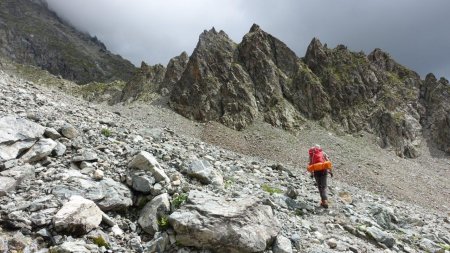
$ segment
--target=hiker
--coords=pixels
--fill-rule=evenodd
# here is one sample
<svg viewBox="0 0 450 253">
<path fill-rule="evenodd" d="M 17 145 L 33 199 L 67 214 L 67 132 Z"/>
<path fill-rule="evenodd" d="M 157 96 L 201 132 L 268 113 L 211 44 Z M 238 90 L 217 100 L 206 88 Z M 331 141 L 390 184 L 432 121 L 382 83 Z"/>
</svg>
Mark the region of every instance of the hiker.
<svg viewBox="0 0 450 253">
<path fill-rule="evenodd" d="M 320 206 L 324 208 L 328 208 L 327 188 L 327 176 L 328 172 L 333 178 L 333 175 L 330 168 L 320 169 L 322 170 L 311 171 L 311 177 L 314 177 L 316 181 L 320 195 L 321 199 Z M 315 146 L 309 149 L 309 165 L 312 165 L 320 163 L 324 163 L 325 161 L 329 161 L 327 154 L 322 150 L 320 146 L 316 144 Z"/>
</svg>

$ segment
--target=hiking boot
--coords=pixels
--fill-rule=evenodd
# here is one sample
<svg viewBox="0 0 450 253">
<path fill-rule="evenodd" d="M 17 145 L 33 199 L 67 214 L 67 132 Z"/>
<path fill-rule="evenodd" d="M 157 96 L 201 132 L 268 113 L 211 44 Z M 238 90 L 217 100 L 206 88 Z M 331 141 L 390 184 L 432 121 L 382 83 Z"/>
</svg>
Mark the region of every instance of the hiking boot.
<svg viewBox="0 0 450 253">
<path fill-rule="evenodd" d="M 327 200 L 322 200 L 320 204 L 320 206 L 326 209 L 329 207 L 328 202 Z"/>
</svg>

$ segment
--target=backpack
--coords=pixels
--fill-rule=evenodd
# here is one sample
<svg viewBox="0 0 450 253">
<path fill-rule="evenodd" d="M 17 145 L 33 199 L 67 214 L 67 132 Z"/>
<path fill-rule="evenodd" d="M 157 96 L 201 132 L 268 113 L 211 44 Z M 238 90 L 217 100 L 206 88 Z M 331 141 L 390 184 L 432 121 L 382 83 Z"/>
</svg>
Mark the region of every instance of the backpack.
<svg viewBox="0 0 450 253">
<path fill-rule="evenodd" d="M 325 161 L 322 149 L 320 148 L 314 147 L 310 149 L 309 150 L 309 155 L 311 159 L 311 164 L 322 163 Z"/>
</svg>

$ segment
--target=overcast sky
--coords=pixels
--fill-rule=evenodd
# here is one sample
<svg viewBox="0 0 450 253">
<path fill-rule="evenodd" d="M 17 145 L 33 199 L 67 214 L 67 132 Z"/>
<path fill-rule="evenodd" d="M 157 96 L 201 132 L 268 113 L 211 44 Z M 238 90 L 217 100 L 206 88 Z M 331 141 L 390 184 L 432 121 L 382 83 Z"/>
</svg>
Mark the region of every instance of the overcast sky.
<svg viewBox="0 0 450 253">
<path fill-rule="evenodd" d="M 170 59 L 184 51 L 191 55 L 201 32 L 214 26 L 218 30 L 223 30 L 238 44 L 254 22 L 259 24 L 261 28 L 283 41 L 300 57 L 304 57 L 307 46 L 313 37 L 317 37 L 331 48 L 342 43 L 353 51 L 363 51 L 368 54 L 375 48 L 380 48 L 388 52 L 400 63 L 416 71 L 424 78 L 427 73 L 432 72 L 439 76 L 450 77 L 450 0 L 278 0 L 47 0 L 51 8 L 78 28 L 95 36 L 105 43 L 109 50 L 120 55 L 138 65 L 143 61 L 152 64 L 161 63 L 165 66 Z"/>
</svg>

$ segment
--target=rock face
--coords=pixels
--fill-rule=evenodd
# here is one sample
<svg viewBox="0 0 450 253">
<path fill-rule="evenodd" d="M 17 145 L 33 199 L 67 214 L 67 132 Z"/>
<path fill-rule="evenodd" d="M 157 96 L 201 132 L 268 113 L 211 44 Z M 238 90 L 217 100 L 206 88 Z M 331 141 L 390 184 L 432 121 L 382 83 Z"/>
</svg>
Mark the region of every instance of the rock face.
<svg viewBox="0 0 450 253">
<path fill-rule="evenodd" d="M 280 230 L 280 225 L 277 219 L 273 215 L 271 207 L 258 204 L 255 198 L 248 196 L 237 199 L 229 200 L 219 197 L 212 196 L 206 193 L 197 191 L 191 191 L 189 195 L 187 205 L 176 211 L 170 215 L 169 220 L 177 234 L 176 239 L 182 245 L 213 249 L 217 252 L 257 252 L 265 250 L 267 246 L 271 244 Z"/>
<path fill-rule="evenodd" d="M 80 196 L 72 196 L 68 202 L 56 213 L 53 219 L 53 223 L 56 230 L 66 232 L 70 234 L 79 235 L 85 234 L 98 226 L 102 220 L 102 212 L 93 201 L 87 200 Z"/>
<path fill-rule="evenodd" d="M 73 80 L 83 84 L 93 81 L 105 81 L 117 79 L 128 80 L 136 68 L 128 61 L 123 59 L 119 55 L 114 55 L 107 50 L 104 44 L 96 38 L 80 32 L 62 20 L 44 4 L 39 1 L 29 1 L 25 0 L 15 1 L 9 0 L 0 2 L 0 15 L 3 19 L 0 23 L 0 50 L 2 54 L 19 63 L 31 64 L 47 70 L 54 75 L 60 75 L 66 79 Z"/>
<path fill-rule="evenodd" d="M 426 109 L 422 117 L 424 127 L 431 136 L 432 140 L 437 144 L 440 149 L 450 154 L 450 86 L 449 81 L 444 78 L 437 80 L 433 74 L 428 74 L 421 88 L 421 99 Z"/>
<path fill-rule="evenodd" d="M 186 68 L 189 58 L 188 54 L 186 52 L 182 52 L 179 56 L 172 58 L 169 62 L 167 66 L 164 78 L 159 88 L 159 92 L 163 95 L 167 95 L 171 93 L 175 84 L 181 77 L 181 76 Z"/>
<path fill-rule="evenodd" d="M 419 91 L 422 81 L 416 73 L 395 62 L 388 54 L 377 48 L 367 56 L 363 53 L 353 53 L 341 44 L 334 49 L 327 48 L 315 37 L 311 42 L 303 59 L 298 58 L 284 43 L 264 31 L 254 24 L 238 46 L 222 31 L 218 33 L 213 29 L 201 34 L 196 48 L 190 58 L 185 71 L 175 86 L 170 97 L 170 105 L 176 111 L 186 117 L 201 121 L 218 121 L 229 127 L 240 130 L 248 126 L 259 117 L 272 125 L 286 129 L 295 129 L 300 127 L 306 119 L 318 120 L 322 126 L 340 132 L 353 133 L 361 131 L 367 131 L 379 135 L 381 147 L 393 149 L 399 156 L 413 158 L 419 156 L 418 148 L 422 141 L 421 113 L 425 110 L 419 100 Z M 439 121 L 438 126 L 446 126 L 445 116 Z M 447 132 L 441 130 L 441 135 L 447 136 Z"/>
<path fill-rule="evenodd" d="M 132 79 L 127 83 L 123 89 L 119 102 L 121 101 L 125 102 L 129 102 L 140 99 L 145 100 L 151 99 L 151 97 L 144 97 L 146 96 L 150 96 L 155 93 L 158 92 L 160 84 L 161 84 L 164 78 L 166 70 L 164 66 L 160 65 L 148 66 L 146 63 L 142 62 L 141 67 L 134 75 Z"/>
<path fill-rule="evenodd" d="M 252 83 L 250 78 L 241 65 L 237 63 L 236 54 L 237 46 L 223 31 L 217 32 L 214 28 L 209 31 L 204 31 L 200 36 L 198 44 L 190 58 L 186 68 L 179 82 L 177 82 L 170 97 L 170 104 L 173 109 L 179 113 L 189 118 L 201 121 L 207 121 L 212 120 L 219 121 L 228 126 L 235 129 L 241 129 L 249 125 L 257 115 L 257 106 L 255 98 L 253 95 Z"/>
</svg>

